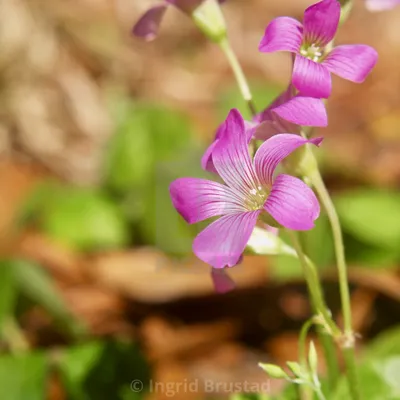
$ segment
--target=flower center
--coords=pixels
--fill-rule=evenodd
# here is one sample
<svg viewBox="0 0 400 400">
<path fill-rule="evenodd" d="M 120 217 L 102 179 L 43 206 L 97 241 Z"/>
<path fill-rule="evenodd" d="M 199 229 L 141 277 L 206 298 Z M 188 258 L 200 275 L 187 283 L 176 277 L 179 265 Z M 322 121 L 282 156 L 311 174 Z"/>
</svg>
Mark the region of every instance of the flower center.
<svg viewBox="0 0 400 400">
<path fill-rule="evenodd" d="M 258 188 L 254 188 L 249 191 L 249 194 L 245 200 L 246 208 L 250 211 L 255 211 L 261 209 L 264 205 L 270 191 L 266 188 L 261 186 L 256 187 Z"/>
<path fill-rule="evenodd" d="M 300 50 L 301 55 L 302 55 L 311 60 L 317 62 L 319 61 L 323 54 L 323 49 L 319 46 L 314 43 L 310 44 L 312 45 L 306 45 L 308 44 L 303 45 L 301 49 Z"/>
</svg>

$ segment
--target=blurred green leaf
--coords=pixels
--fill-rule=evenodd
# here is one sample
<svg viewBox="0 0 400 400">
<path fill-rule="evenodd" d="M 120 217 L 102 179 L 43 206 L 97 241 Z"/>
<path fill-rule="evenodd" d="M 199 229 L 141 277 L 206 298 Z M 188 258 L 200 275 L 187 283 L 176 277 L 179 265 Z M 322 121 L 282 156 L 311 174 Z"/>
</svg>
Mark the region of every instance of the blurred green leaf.
<svg viewBox="0 0 400 400">
<path fill-rule="evenodd" d="M 120 98 L 113 107 L 117 109 L 114 112 L 117 126 L 116 132 L 111 141 L 106 163 L 105 179 L 108 186 L 120 193 L 129 192 L 135 189 L 141 191 L 153 177 L 156 163 L 178 156 L 180 152 L 184 150 L 190 142 L 193 133 L 188 119 L 183 114 L 171 109 L 156 105 L 136 104 Z"/>
<path fill-rule="evenodd" d="M 383 361 L 379 360 L 379 361 L 366 362 L 358 367 L 357 370 L 358 377 L 360 381 L 360 389 L 362 396 L 362 398 L 370 400 L 400 400 L 399 382 L 398 380 L 394 382 L 388 375 L 389 370 L 385 370 L 385 363 L 388 361 Z M 338 387 L 332 399 L 337 400 L 350 399 L 351 397 L 346 378 L 342 378 L 339 382 Z"/>
<path fill-rule="evenodd" d="M 365 243 L 349 234 L 345 234 L 344 237 L 347 263 L 352 263 L 374 268 L 397 268 L 399 257 L 399 253 L 397 249 L 386 249 L 375 246 L 374 245 Z"/>
<path fill-rule="evenodd" d="M 199 158 L 201 157 L 198 150 L 194 149 L 181 155 L 173 161 L 160 162 L 156 167 L 154 179 L 147 189 L 147 201 L 145 207 L 145 217 L 141 222 L 140 229 L 145 238 L 146 242 L 154 245 L 166 252 L 178 256 L 186 256 L 191 252 L 193 237 L 201 230 L 202 224 L 188 225 L 173 207 L 169 192 L 169 187 L 172 181 L 180 177 L 185 176 L 201 177 L 205 174 L 200 168 Z"/>
<path fill-rule="evenodd" d="M 399 250 L 400 236 L 400 225 L 398 221 L 400 220 L 400 195 L 396 192 L 363 189 L 361 190 L 348 192 L 336 197 L 335 201 L 337 208 L 344 230 L 353 235 L 360 240 L 364 242 L 385 248 L 390 248 Z"/>
<path fill-rule="evenodd" d="M 46 378 L 48 367 L 46 357 L 41 353 L 31 353 L 15 356 L 8 355 L 0 356 L 0 378 L 1 400 L 42 400 L 46 398 Z"/>
<path fill-rule="evenodd" d="M 381 359 L 389 357 L 393 355 L 400 355 L 400 325 L 383 332 L 369 344 L 364 355 L 366 359 Z"/>
<path fill-rule="evenodd" d="M 399 378 L 400 362 L 400 327 L 398 326 L 382 333 L 368 345 L 364 355 L 362 363 L 358 366 L 358 373 L 361 384 L 361 390 L 364 398 L 370 400 L 380 400 L 384 399 L 393 400 L 400 400 L 400 382 Z M 333 398 L 335 400 L 341 400 L 350 396 L 346 379 L 341 379 L 338 389 Z"/>
<path fill-rule="evenodd" d="M 17 287 L 13 270 L 11 264 L 7 261 L 0 261 L 0 328 L 2 328 L 6 319 L 12 315 L 13 313 L 15 303 L 17 294 Z"/>
<path fill-rule="evenodd" d="M 41 218 L 41 227 L 49 236 L 75 249 L 82 250 L 88 250 L 120 247 L 128 243 L 129 239 L 129 234 L 128 227 L 119 208 L 102 193 L 88 189 L 76 188 L 60 187 L 44 211 Z"/>
<path fill-rule="evenodd" d="M 65 350 L 59 360 L 58 365 L 63 380 L 68 393 L 68 398 L 72 400 L 107 400 L 111 399 L 132 400 L 141 399 L 146 391 L 150 377 L 149 367 L 138 348 L 135 344 L 120 342 L 93 342 Z M 137 393 L 133 392 L 130 387 L 132 380 L 137 380 L 143 383 L 143 390 Z"/>
<path fill-rule="evenodd" d="M 80 336 L 83 332 L 83 328 L 81 324 L 77 322 L 66 306 L 60 294 L 54 286 L 52 281 L 45 271 L 41 267 L 30 261 L 20 259 L 16 259 L 11 261 L 17 284 L 21 292 L 34 302 L 40 305 L 51 314 L 60 325 L 70 334 L 74 336 Z"/>
<path fill-rule="evenodd" d="M 239 109 L 245 119 L 251 120 L 251 115 L 247 104 L 244 100 L 236 84 L 232 84 L 223 90 L 220 95 L 219 104 L 220 115 L 221 120 L 225 119 L 231 109 L 235 108 Z M 264 81 L 258 82 L 251 82 L 250 85 L 258 113 L 262 111 L 280 94 L 281 94 L 284 89 L 272 83 L 268 83 Z"/>
</svg>

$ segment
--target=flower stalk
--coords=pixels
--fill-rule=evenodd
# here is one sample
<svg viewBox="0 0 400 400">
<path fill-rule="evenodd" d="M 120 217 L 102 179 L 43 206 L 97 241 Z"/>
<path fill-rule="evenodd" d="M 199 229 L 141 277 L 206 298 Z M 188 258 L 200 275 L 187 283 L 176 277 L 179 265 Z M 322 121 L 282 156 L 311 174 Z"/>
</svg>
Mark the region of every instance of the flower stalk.
<svg viewBox="0 0 400 400">
<path fill-rule="evenodd" d="M 343 316 L 343 327 L 344 331 L 340 342 L 340 346 L 344 355 L 346 365 L 348 382 L 353 400 L 360 400 L 359 384 L 356 372 L 355 363 L 354 342 L 355 344 L 354 333 L 352 327 L 351 303 L 349 286 L 342 233 L 339 218 L 331 198 L 318 168 L 308 171 L 307 176 L 310 180 L 318 195 L 322 204 L 326 211 L 330 222 L 333 236 L 335 252 L 337 263 L 342 312 Z M 307 150 L 310 156 L 316 158 L 313 154 L 312 149 L 307 146 Z"/>
<path fill-rule="evenodd" d="M 232 48 L 227 37 L 224 37 L 218 44 L 221 49 L 225 55 L 233 72 L 237 82 L 240 91 L 243 98 L 247 104 L 251 113 L 253 117 L 257 114 L 257 112 L 248 83 L 241 66 L 237 58 L 235 53 Z"/>
</svg>

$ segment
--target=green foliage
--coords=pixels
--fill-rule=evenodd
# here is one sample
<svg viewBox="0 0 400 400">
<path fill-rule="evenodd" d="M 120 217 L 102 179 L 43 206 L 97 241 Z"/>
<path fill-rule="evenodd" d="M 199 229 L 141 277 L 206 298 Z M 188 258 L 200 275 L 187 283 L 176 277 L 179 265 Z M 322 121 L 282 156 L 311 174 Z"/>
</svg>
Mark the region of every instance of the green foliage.
<svg viewBox="0 0 400 400">
<path fill-rule="evenodd" d="M 136 345 L 123 342 L 111 341 L 107 342 L 93 342 L 67 349 L 62 354 L 58 361 L 58 367 L 68 394 L 68 398 L 72 400 L 106 400 L 113 399 L 128 400 L 141 399 L 147 390 L 150 374 L 148 366 Z M 143 389 L 136 393 L 131 389 L 130 385 L 133 380 L 138 380 L 143 383 Z"/>
<path fill-rule="evenodd" d="M 4 261 L 0 261 L 0 329 L 2 328 L 6 320 L 13 315 L 15 302 L 17 295 L 17 288 L 14 271 L 13 271 L 11 263 Z"/>
<path fill-rule="evenodd" d="M 120 211 L 116 205 L 100 192 L 78 188 L 60 188 L 59 194 L 43 213 L 41 222 L 42 228 L 48 235 L 73 248 L 83 250 L 91 250 L 97 248 L 109 248 L 120 247 L 127 244 L 129 236 L 127 226 Z"/>
<path fill-rule="evenodd" d="M 370 343 L 358 368 L 357 371 L 361 384 L 360 386 L 363 398 L 370 400 L 400 400 L 400 382 L 399 378 L 400 362 L 400 327 L 397 327 L 383 333 Z M 334 400 L 341 400 L 350 396 L 346 380 L 342 379 L 335 394 L 332 398 Z"/>
<path fill-rule="evenodd" d="M 400 195 L 396 192 L 382 191 L 370 189 L 363 189 L 344 193 L 336 198 L 336 204 L 344 229 L 363 242 L 387 249 L 394 249 L 399 250 L 400 236 Z"/>
<path fill-rule="evenodd" d="M 46 398 L 46 379 L 48 368 L 47 360 L 44 354 L 40 353 L 30 353 L 13 356 L 7 355 L 0 356 L 0 376 L 1 400 L 42 400 Z"/>
<path fill-rule="evenodd" d="M 14 275 L 15 283 L 19 291 L 35 303 L 40 305 L 52 315 L 56 322 L 71 335 L 79 337 L 83 332 L 83 328 L 75 319 L 71 314 L 61 296 L 54 286 L 53 282 L 43 269 L 34 263 L 30 261 L 16 259 L 8 262 L 9 266 Z"/>
<path fill-rule="evenodd" d="M 71 187 L 51 182 L 45 182 L 37 187 L 21 212 L 21 222 L 28 222 L 32 220 L 49 236 L 73 249 L 80 250 L 89 250 L 121 247 L 129 243 L 129 232 L 127 223 L 119 207 L 106 195 L 99 190 Z"/>
<path fill-rule="evenodd" d="M 174 179 L 184 176 L 203 176 L 200 166 L 202 151 L 193 139 L 193 132 L 189 120 L 182 113 L 160 106 L 141 104 L 115 99 L 113 105 L 117 126 L 116 134 L 111 142 L 110 151 L 105 168 L 105 185 L 116 193 L 126 218 L 134 224 L 142 242 L 156 246 L 168 253 L 178 255 L 187 255 L 191 250 L 192 240 L 198 229 L 190 226 L 181 218 L 172 205 L 169 193 L 169 185 Z"/>
</svg>

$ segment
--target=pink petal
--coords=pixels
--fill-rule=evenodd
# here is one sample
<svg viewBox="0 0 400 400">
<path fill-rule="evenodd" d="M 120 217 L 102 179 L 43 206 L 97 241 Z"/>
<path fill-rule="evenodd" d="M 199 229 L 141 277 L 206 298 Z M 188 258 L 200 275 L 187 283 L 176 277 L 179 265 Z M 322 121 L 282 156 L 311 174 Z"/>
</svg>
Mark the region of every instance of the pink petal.
<svg viewBox="0 0 400 400">
<path fill-rule="evenodd" d="M 225 269 L 220 269 L 212 268 L 211 273 L 212 278 L 214 286 L 215 289 L 217 293 L 221 293 L 221 294 L 229 292 L 235 289 L 236 285 L 232 278 L 226 273 Z"/>
<path fill-rule="evenodd" d="M 203 169 L 209 172 L 218 174 L 213 164 L 212 154 L 222 134 L 225 134 L 226 126 L 225 122 L 220 125 L 216 133 L 214 141 L 207 149 L 204 154 L 201 160 L 201 165 Z M 244 121 L 245 131 L 246 138 L 248 143 L 249 143 L 255 134 L 258 124 L 254 122 Z M 235 131 L 227 131 L 227 135 L 234 133 L 235 135 Z"/>
<path fill-rule="evenodd" d="M 215 139 L 213 143 L 209 146 L 202 157 L 201 161 L 201 165 L 203 169 L 209 172 L 213 173 L 217 173 L 216 169 L 215 169 L 212 157 L 212 154 L 215 148 L 219 141 L 219 139 Z"/>
<path fill-rule="evenodd" d="M 273 180 L 273 174 L 276 168 L 281 161 L 299 147 L 307 143 L 311 143 L 317 145 L 321 144 L 322 138 L 317 138 L 309 140 L 298 135 L 290 134 L 279 134 L 272 137 L 262 144 L 258 150 L 254 158 L 254 166 L 260 183 L 266 185 L 271 185 Z"/>
<path fill-rule="evenodd" d="M 274 135 L 279 134 L 284 132 L 299 133 L 299 128 L 294 125 L 287 122 L 277 117 L 272 120 L 262 121 L 264 122 L 259 123 L 256 129 L 254 136 L 257 140 L 266 141 Z M 284 129 L 286 125 L 288 128 Z"/>
<path fill-rule="evenodd" d="M 297 178 L 287 175 L 281 174 L 275 180 L 272 189 L 264 208 L 276 221 L 286 228 L 294 230 L 308 230 L 314 228 L 314 221 L 318 218 L 320 211 L 319 203 L 314 193 L 304 182 Z"/>
<path fill-rule="evenodd" d="M 254 228 L 258 217 L 261 211 L 259 211 L 245 212 L 238 214 L 224 216 L 211 224 L 196 237 L 193 244 L 193 250 L 198 258 L 215 268 L 233 267 L 239 262 L 243 252 Z"/>
<path fill-rule="evenodd" d="M 310 97 L 300 96 L 296 96 L 285 103 L 272 109 L 279 117 L 294 124 L 304 126 L 309 126 L 324 127 L 328 125 L 327 114 L 324 103 L 321 99 Z"/>
<path fill-rule="evenodd" d="M 290 17 L 278 17 L 271 22 L 267 27 L 264 35 L 259 45 L 259 51 L 264 52 L 272 52 L 281 51 L 298 52 L 302 42 L 302 26 L 300 22 Z"/>
<path fill-rule="evenodd" d="M 372 47 L 365 45 L 344 45 L 334 48 L 333 50 L 323 62 L 323 65 L 331 72 L 345 79 L 358 83 L 362 83 L 373 68 L 377 62 L 378 56 L 377 52 Z"/>
<path fill-rule="evenodd" d="M 213 150 L 212 157 L 215 169 L 227 185 L 240 194 L 244 200 L 251 190 L 257 187 L 256 183 L 255 172 L 251 160 L 248 148 L 248 142 L 245 129 L 244 121 L 238 110 L 233 109 L 229 114 L 225 122 L 225 131 L 220 137 L 218 143 Z"/>
<path fill-rule="evenodd" d="M 258 114 L 257 119 L 260 122 L 255 131 L 254 137 L 259 140 L 266 140 L 273 135 L 279 133 L 291 132 L 292 133 L 299 133 L 299 127 L 296 125 L 279 116 L 275 111 L 294 97 L 296 90 L 293 85 L 290 84 L 287 89 L 274 100 L 262 113 Z"/>
<path fill-rule="evenodd" d="M 331 93 L 332 84 L 331 83 L 331 78 L 329 70 L 323 65 L 313 61 L 300 55 L 296 55 L 294 65 L 292 80 L 293 85 L 301 92 L 303 96 L 308 96 L 318 98 L 328 98 Z"/>
<path fill-rule="evenodd" d="M 168 4 L 161 4 L 153 7 L 148 10 L 139 20 L 135 25 L 133 29 L 133 34 L 144 39 L 148 41 L 155 39 L 158 33 L 159 28 L 161 21 L 168 6 Z"/>
<path fill-rule="evenodd" d="M 337 30 L 340 18 L 341 8 L 339 1 L 335 0 L 324 0 L 307 8 L 304 14 L 304 18 L 303 22 L 304 26 L 304 34 L 305 40 L 309 45 L 314 44 L 321 46 L 324 46 L 330 42 L 334 37 Z"/>
<path fill-rule="evenodd" d="M 400 0 L 366 0 L 366 4 L 367 8 L 371 11 L 379 11 L 391 9 L 400 4 Z"/>
<path fill-rule="evenodd" d="M 195 223 L 213 217 L 228 214 L 241 212 L 245 210 L 241 205 L 243 200 L 237 197 L 236 193 L 229 188 L 219 183 L 197 178 L 180 178 L 171 183 L 170 188 L 170 194 L 174 206 L 188 223 Z"/>
</svg>

